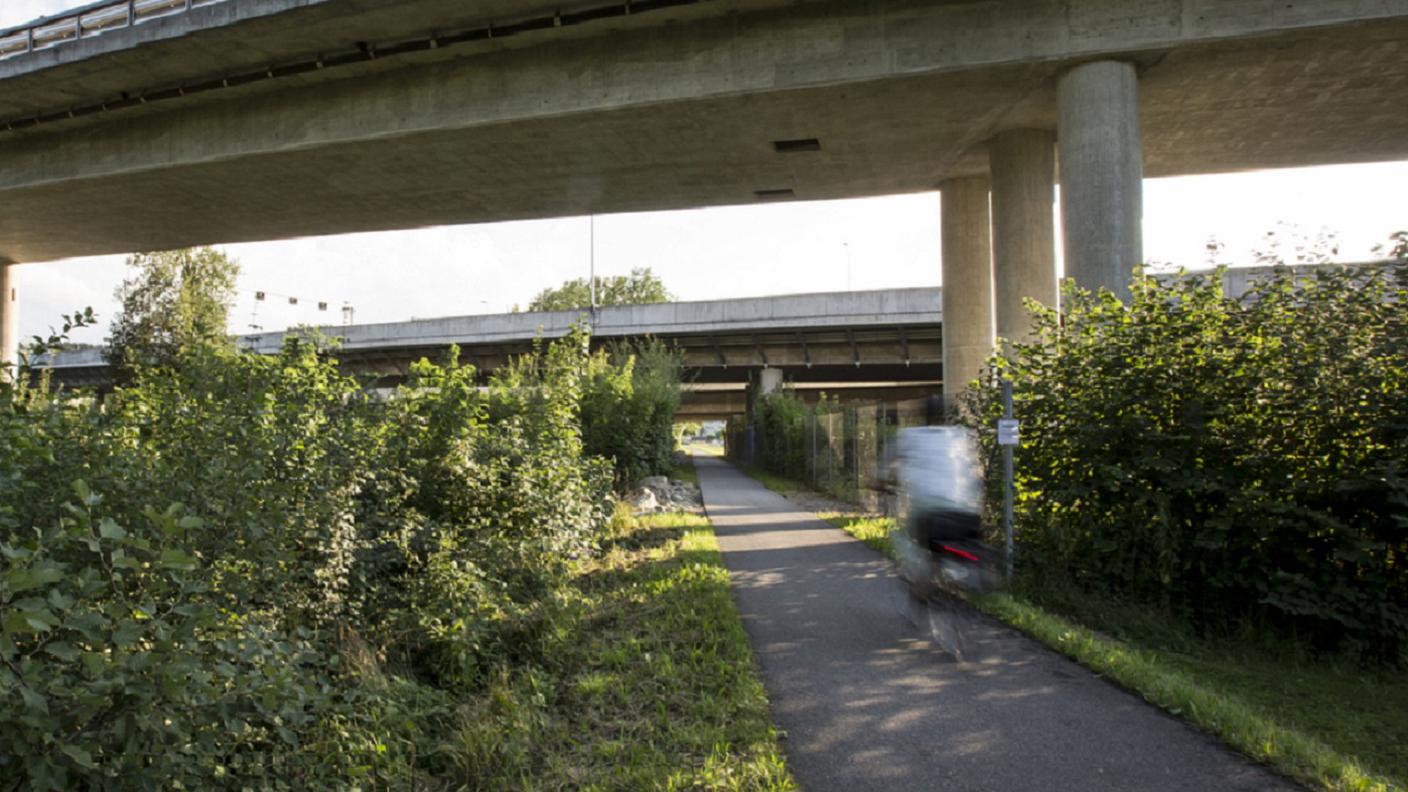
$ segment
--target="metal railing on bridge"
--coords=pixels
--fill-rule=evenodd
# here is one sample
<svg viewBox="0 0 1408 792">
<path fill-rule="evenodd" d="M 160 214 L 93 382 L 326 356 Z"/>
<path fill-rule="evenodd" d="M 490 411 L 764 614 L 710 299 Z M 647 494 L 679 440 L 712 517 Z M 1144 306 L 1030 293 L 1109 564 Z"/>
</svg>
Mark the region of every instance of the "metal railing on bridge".
<svg viewBox="0 0 1408 792">
<path fill-rule="evenodd" d="M 96 36 L 109 31 L 131 27 L 153 20 L 224 2 L 225 0 L 106 0 L 32 22 L 22 26 L 0 30 L 0 60 L 11 58 Z"/>
</svg>

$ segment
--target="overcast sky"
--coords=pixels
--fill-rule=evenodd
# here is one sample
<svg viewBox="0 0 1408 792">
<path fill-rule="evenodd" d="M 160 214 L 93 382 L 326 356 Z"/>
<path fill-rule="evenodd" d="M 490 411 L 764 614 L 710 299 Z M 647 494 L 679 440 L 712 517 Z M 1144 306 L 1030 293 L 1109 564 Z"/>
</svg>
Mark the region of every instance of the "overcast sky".
<svg viewBox="0 0 1408 792">
<path fill-rule="evenodd" d="M 502 311 L 528 302 L 541 288 L 586 275 L 592 256 L 590 218 L 560 219 L 348 235 L 222 246 L 241 262 L 240 293 L 230 329 L 247 333 L 252 325 L 275 330 L 297 323 L 339 323 L 341 305 L 351 303 L 358 323 Z M 636 267 L 651 267 L 680 299 L 692 300 L 817 291 L 939 285 L 939 197 L 927 193 L 880 198 L 601 216 L 595 219 L 595 259 L 598 275 L 624 274 Z M 1401 186 L 1408 182 L 1408 162 L 1145 181 L 1145 257 L 1199 267 L 1209 236 L 1225 242 L 1229 261 L 1246 262 L 1262 234 L 1279 223 L 1295 224 L 1311 235 L 1324 228 L 1340 234 L 1342 260 L 1364 259 L 1390 232 L 1408 227 Z M 22 266 L 21 334 L 35 336 L 57 322 L 59 315 L 91 305 L 105 321 L 116 309 L 113 292 L 125 273 L 124 257 L 112 256 Z M 80 4 L 67 0 L 0 0 L 0 26 L 18 24 Z M 98 343 L 106 333 L 106 321 L 74 339 Z M 270 295 L 262 304 L 253 299 L 257 290 Z M 319 301 L 330 304 L 327 314 L 316 310 Z"/>
</svg>

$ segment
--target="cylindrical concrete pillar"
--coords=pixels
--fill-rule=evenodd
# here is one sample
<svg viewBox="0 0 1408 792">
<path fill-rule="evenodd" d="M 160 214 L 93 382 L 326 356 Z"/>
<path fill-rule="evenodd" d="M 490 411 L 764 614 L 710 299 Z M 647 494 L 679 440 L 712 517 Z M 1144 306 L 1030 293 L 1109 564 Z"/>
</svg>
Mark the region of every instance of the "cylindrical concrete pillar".
<svg viewBox="0 0 1408 792">
<path fill-rule="evenodd" d="M 989 212 L 989 182 L 985 177 L 947 179 L 941 186 L 941 211 L 943 391 L 945 410 L 956 407 L 958 397 L 969 382 L 978 377 L 994 344 L 992 278 Z"/>
<path fill-rule="evenodd" d="M 1135 66 L 1125 62 L 1099 61 L 1080 65 L 1062 75 L 1058 87 L 1060 173 L 1065 272 L 1084 288 L 1107 288 L 1125 301 L 1134 268 L 1142 263 L 1142 147 Z"/>
<path fill-rule="evenodd" d="M 1055 134 L 1049 130 L 1015 129 L 999 133 L 990 142 L 992 233 L 996 334 L 1011 341 L 1027 341 L 1031 322 L 1022 300 L 1030 298 L 1050 307 L 1056 307 L 1059 299 L 1056 265 L 1053 209 L 1055 176 Z"/>
<path fill-rule="evenodd" d="M 18 326 L 19 315 L 17 265 L 0 259 L 0 368 L 0 377 L 9 378 L 18 362 L 19 331 Z"/>
<path fill-rule="evenodd" d="M 759 395 L 765 395 L 780 391 L 783 384 L 783 373 L 781 369 L 769 367 L 765 367 L 759 371 Z"/>
</svg>

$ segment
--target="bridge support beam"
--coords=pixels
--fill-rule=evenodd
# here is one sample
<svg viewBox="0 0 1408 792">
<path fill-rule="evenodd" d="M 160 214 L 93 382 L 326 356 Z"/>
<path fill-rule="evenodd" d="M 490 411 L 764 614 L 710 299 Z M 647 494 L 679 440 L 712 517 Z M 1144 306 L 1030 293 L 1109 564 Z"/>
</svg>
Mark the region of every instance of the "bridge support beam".
<svg viewBox="0 0 1408 792">
<path fill-rule="evenodd" d="M 993 317 L 993 276 L 990 239 L 989 182 L 985 177 L 949 179 L 940 184 L 941 210 L 943 393 L 945 409 L 952 410 L 967 383 L 978 377 L 994 342 Z"/>
<path fill-rule="evenodd" d="M 0 259 L 0 367 L 0 377 L 8 380 L 18 362 L 19 329 L 18 324 L 19 315 L 17 265 L 6 260 Z"/>
<path fill-rule="evenodd" d="M 766 395 L 780 391 L 783 385 L 783 370 L 776 368 L 766 367 L 760 370 L 758 379 L 759 387 L 758 391 L 759 395 Z"/>
<path fill-rule="evenodd" d="M 1013 129 L 997 134 L 989 143 L 992 186 L 991 205 L 996 334 L 1012 342 L 1027 340 L 1032 324 L 1022 301 L 1028 297 L 1053 308 L 1058 305 L 1059 293 L 1056 268 L 1053 205 L 1055 184 L 1055 134 L 1047 129 Z"/>
<path fill-rule="evenodd" d="M 1132 270 L 1142 262 L 1142 145 L 1135 65 L 1116 61 L 1097 61 L 1076 66 L 1062 76 L 1058 84 L 1061 198 L 1065 273 L 1084 288 L 1108 288 L 1123 300 L 1128 300 Z"/>
</svg>

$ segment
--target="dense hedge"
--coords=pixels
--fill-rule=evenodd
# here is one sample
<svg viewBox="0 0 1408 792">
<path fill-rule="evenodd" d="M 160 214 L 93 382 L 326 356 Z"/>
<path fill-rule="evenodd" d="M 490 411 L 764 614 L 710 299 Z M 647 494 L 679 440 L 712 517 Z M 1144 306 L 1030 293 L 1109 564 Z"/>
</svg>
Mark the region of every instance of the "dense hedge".
<svg viewBox="0 0 1408 792">
<path fill-rule="evenodd" d="M 996 361 L 1001 374 L 1013 380 L 1024 445 L 1016 453 L 1020 562 L 1026 576 L 1057 577 L 1157 606 L 1210 630 L 1263 625 L 1323 648 L 1343 648 L 1377 660 L 1399 660 L 1408 632 L 1408 272 L 1404 264 L 1366 271 L 1327 269 L 1305 279 L 1281 272 L 1258 284 L 1240 301 L 1222 296 L 1219 275 L 1138 281 L 1129 304 L 1071 289 L 1064 296 L 1063 317 L 1034 305 L 1038 338 L 1018 346 L 1011 362 Z M 972 392 L 967 417 L 983 430 L 989 444 L 999 404 L 994 379 Z"/>
<path fill-rule="evenodd" d="M 274 357 L 213 350 L 191 352 L 172 368 L 147 371 L 103 402 L 5 386 L 0 391 L 0 687 L 0 788 L 387 788 L 438 772 L 436 742 L 462 693 L 481 687 L 495 667 L 532 657 L 551 627 L 551 605 L 573 558 L 589 552 L 608 519 L 610 465 L 583 452 L 579 411 L 589 365 L 585 336 L 574 335 L 517 362 L 480 389 L 469 366 L 419 364 L 409 386 L 382 400 L 364 390 L 310 344 L 295 341 Z"/>
</svg>

